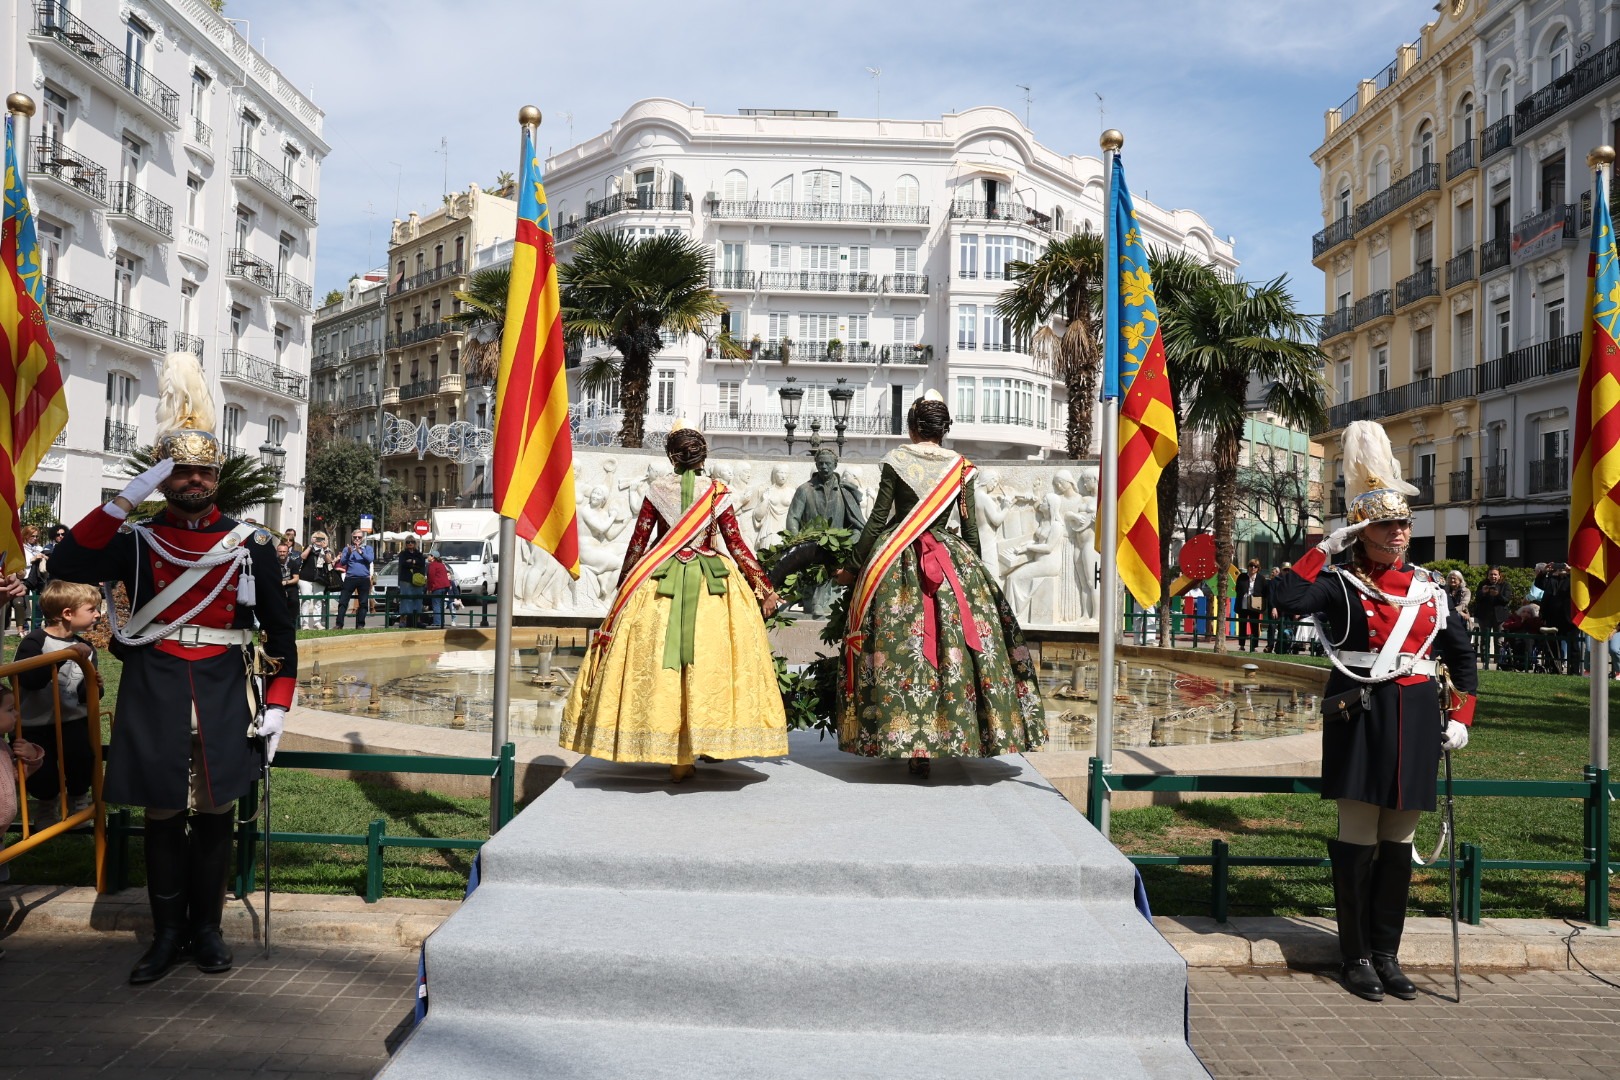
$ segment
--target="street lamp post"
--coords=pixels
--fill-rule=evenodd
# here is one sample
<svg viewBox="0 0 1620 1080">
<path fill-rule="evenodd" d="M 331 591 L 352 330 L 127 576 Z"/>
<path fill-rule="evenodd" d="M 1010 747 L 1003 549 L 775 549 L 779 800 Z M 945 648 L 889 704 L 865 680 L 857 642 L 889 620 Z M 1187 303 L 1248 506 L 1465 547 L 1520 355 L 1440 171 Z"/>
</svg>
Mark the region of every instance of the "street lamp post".
<svg viewBox="0 0 1620 1080">
<path fill-rule="evenodd" d="M 788 384 L 778 389 L 783 424 L 786 432 L 788 453 L 791 457 L 796 428 L 804 394 L 804 388 L 793 385 L 796 377 L 790 376 L 786 380 Z"/>
<path fill-rule="evenodd" d="M 281 486 L 284 474 L 284 461 L 287 453 L 283 448 L 267 440 L 259 448 L 259 459 L 262 467 L 274 475 L 277 487 L 275 500 L 266 500 L 265 515 L 267 519 L 271 517 L 269 502 L 277 502 L 275 528 L 281 528 L 279 508 L 281 501 Z"/>
<path fill-rule="evenodd" d="M 379 515 L 377 532 L 379 533 L 386 530 L 386 517 L 390 499 L 390 488 L 393 482 L 392 477 L 383 476 L 378 479 L 381 498 L 381 510 Z"/>
<path fill-rule="evenodd" d="M 835 429 L 835 440 L 839 456 L 842 457 L 846 429 L 849 417 L 851 405 L 854 394 L 854 389 L 846 385 L 846 378 L 839 377 L 836 386 L 828 390 Z"/>
</svg>

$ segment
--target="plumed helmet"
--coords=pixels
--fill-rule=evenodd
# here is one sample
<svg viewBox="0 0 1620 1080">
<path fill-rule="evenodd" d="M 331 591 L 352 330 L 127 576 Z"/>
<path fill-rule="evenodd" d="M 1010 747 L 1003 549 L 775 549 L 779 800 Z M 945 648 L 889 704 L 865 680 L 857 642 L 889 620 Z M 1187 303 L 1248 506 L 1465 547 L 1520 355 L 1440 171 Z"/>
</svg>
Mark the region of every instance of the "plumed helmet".
<svg viewBox="0 0 1620 1080">
<path fill-rule="evenodd" d="M 176 352 L 166 356 L 161 374 L 156 418 L 158 431 L 157 452 L 159 458 L 171 458 L 176 464 L 218 468 L 224 462 L 221 446 L 214 432 L 215 420 L 214 404 L 197 356 L 186 352 Z"/>
<path fill-rule="evenodd" d="M 1401 479 L 1401 471 L 1385 429 L 1374 421 L 1354 421 L 1347 427 L 1343 439 L 1343 462 L 1348 523 L 1410 520 L 1412 514 L 1408 498 L 1418 494 L 1417 488 Z"/>
</svg>

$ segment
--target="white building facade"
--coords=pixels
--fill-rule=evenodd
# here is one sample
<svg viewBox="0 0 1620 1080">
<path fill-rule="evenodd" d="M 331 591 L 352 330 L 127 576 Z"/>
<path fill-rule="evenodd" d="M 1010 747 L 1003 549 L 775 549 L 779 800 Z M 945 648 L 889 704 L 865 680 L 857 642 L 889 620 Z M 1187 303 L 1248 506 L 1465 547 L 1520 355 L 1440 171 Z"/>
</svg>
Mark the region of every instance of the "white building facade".
<svg viewBox="0 0 1620 1080">
<path fill-rule="evenodd" d="M 247 43 L 235 27 L 203 0 L 43 0 L 2 0 L 0 19 L 20 32 L 1 60 L 13 86 L 35 99 L 27 176 L 42 249 L 51 332 L 67 387 L 69 426 L 28 487 L 31 504 L 51 503 L 56 516 L 72 522 L 123 486 L 126 455 L 154 441 L 157 382 L 163 356 L 173 349 L 198 353 L 215 395 L 220 439 L 230 451 L 280 463 L 282 497 L 247 512 L 270 527 L 302 526 L 304 444 L 320 162 L 329 149 L 321 136 L 323 113 Z"/>
<path fill-rule="evenodd" d="M 845 453 L 879 457 L 903 437 L 908 402 L 929 388 L 947 397 L 954 415 L 953 445 L 975 458 L 1036 459 L 1064 456 L 1067 401 L 1063 383 L 994 312 L 1009 262 L 1034 259 L 1050 241 L 1085 227 L 1100 232 L 1106 193 L 1100 158 L 1053 152 L 1007 110 L 984 107 L 931 120 L 852 119 L 815 111 L 744 110 L 740 115 L 717 115 L 667 99 L 647 99 L 632 105 L 608 131 L 549 158 L 544 176 L 560 260 L 566 262 L 580 232 L 601 227 L 646 237 L 670 230 L 694 236 L 714 251 L 713 286 L 731 310 L 706 336 L 669 340 L 656 359 L 647 429 L 650 439 L 679 419 L 702 427 L 717 452 L 769 456 L 787 453 L 778 391 L 789 384 L 805 389 L 796 438 L 801 452 L 814 420 L 827 443 L 835 436 L 829 390 L 841 385 L 853 389 Z M 1138 197 L 1135 208 L 1150 245 L 1189 251 L 1229 274 L 1236 268 L 1232 245 L 1194 211 L 1162 209 Z M 612 385 L 582 393 L 578 372 L 596 349 L 569 358 L 578 445 L 611 443 L 619 425 Z M 712 344 L 722 331 L 750 348 L 744 359 L 722 358 Z"/>
</svg>

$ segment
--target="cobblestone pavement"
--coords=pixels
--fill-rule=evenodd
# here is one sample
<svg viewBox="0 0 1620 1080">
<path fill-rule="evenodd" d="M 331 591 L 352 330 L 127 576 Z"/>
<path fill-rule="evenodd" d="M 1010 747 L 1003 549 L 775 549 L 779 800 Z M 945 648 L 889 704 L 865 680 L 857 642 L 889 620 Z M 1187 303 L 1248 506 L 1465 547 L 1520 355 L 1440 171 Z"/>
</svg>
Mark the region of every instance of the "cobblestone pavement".
<svg viewBox="0 0 1620 1080">
<path fill-rule="evenodd" d="M 1543 971 L 1463 975 L 1462 1005 L 1453 1004 L 1451 971 L 1408 972 L 1420 990 L 1416 1001 L 1365 1002 L 1350 995 L 1328 977 L 1295 971 L 1241 971 L 1196 968 L 1190 972 L 1192 1040 L 1194 1049 L 1215 1077 L 1319 1078 L 1510 1078 L 1514 1080 L 1585 1080 L 1620 1077 L 1620 989 L 1606 986 L 1582 972 Z"/>
<path fill-rule="evenodd" d="M 4 939 L 0 981 L 0 1080 L 204 1080 L 345 1080 L 372 1077 L 409 1029 L 416 950 L 386 945 L 326 948 L 287 945 L 267 960 L 239 945 L 237 968 L 223 976 L 205 976 L 186 966 L 148 988 L 130 988 L 123 980 L 141 947 L 125 934 L 43 934 L 25 929 Z M 1352 997 L 1326 977 L 1294 970 L 1191 970 L 1193 1046 L 1216 1078 L 1475 1078 L 1557 1080 L 1620 1077 L 1620 993 L 1577 971 L 1465 975 L 1462 1006 L 1450 1003 L 1450 972 L 1413 972 L 1422 994 L 1415 1002 L 1366 1003 Z"/>
</svg>

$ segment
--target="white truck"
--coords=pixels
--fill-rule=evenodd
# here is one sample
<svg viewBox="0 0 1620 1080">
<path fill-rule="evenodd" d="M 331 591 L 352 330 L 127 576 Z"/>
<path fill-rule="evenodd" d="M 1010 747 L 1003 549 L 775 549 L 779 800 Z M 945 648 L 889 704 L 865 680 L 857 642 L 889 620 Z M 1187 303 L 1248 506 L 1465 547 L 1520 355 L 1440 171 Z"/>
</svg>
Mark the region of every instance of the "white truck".
<svg viewBox="0 0 1620 1080">
<path fill-rule="evenodd" d="M 432 550 L 443 560 L 458 588 L 464 594 L 494 595 L 499 577 L 499 555 L 498 551 L 499 515 L 491 509 L 469 509 L 439 508 L 431 510 Z"/>
</svg>

